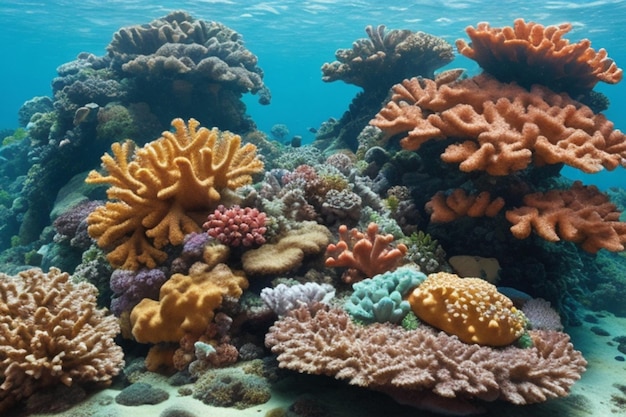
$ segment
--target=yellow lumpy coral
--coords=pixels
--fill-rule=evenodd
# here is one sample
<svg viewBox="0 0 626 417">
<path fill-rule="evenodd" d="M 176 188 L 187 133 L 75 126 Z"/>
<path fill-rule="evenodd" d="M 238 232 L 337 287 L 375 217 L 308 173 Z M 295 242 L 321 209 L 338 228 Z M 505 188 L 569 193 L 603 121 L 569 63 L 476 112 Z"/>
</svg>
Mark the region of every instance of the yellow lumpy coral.
<svg viewBox="0 0 626 417">
<path fill-rule="evenodd" d="M 159 301 L 145 298 L 133 308 L 130 317 L 133 335 L 138 342 L 145 343 L 177 342 L 186 334 L 198 336 L 204 332 L 214 316 L 214 310 L 220 306 L 224 297 L 228 296 L 238 298 L 248 286 L 248 282 L 243 274 L 231 271 L 227 265 L 219 264 L 209 271 L 191 271 L 189 275 L 175 274 L 161 287 Z"/>
<path fill-rule="evenodd" d="M 252 182 L 252 175 L 263 170 L 263 162 L 257 157 L 255 144 L 241 144 L 241 137 L 232 133 L 200 127 L 197 120 L 191 118 L 186 126 L 182 119 L 176 119 L 172 121 L 175 132 L 163 132 L 162 137 L 136 150 L 132 156 L 133 146 L 131 142 L 112 144 L 113 156 L 106 154 L 102 157 L 102 165 L 109 175 L 103 175 L 96 171 L 91 171 L 85 182 L 110 184 L 107 194 L 110 201 L 90 214 L 88 218 L 89 233 L 102 248 L 112 249 L 108 255 L 109 262 L 115 267 L 127 269 L 137 269 L 142 265 L 152 268 L 166 259 L 166 254 L 161 249 L 167 244 L 180 245 L 185 234 L 201 231 L 201 224 L 207 211 L 217 206 L 225 189 L 234 189 Z"/>
<path fill-rule="evenodd" d="M 510 299 L 498 292 L 495 286 L 479 278 L 461 278 L 454 274 L 441 272 L 429 275 L 425 281 L 413 290 L 408 299 L 413 311 L 420 319 L 436 328 L 457 336 L 462 342 L 491 346 L 505 346 L 511 344 L 525 332 L 526 319 L 522 312 L 516 309 Z"/>
</svg>

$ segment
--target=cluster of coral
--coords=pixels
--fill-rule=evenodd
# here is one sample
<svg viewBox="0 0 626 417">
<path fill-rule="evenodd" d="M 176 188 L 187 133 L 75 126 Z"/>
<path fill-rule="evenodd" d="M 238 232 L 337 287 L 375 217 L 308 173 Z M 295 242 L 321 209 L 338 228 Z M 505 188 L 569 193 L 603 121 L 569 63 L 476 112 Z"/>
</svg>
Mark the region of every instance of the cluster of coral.
<svg viewBox="0 0 626 417">
<path fill-rule="evenodd" d="M 240 35 L 218 23 L 193 19 L 182 11 L 147 24 L 120 29 L 109 46 L 107 57 L 84 56 L 64 70 L 67 77 L 56 82 L 57 99 L 73 104 L 57 114 L 71 115 L 74 133 L 97 139 L 106 132 L 104 121 L 120 120 L 142 137 L 146 126 L 126 117 L 138 89 L 157 119 L 170 115 L 172 129 L 136 141 L 117 139 L 103 142 L 101 165 L 79 179 L 99 189 L 99 196 L 81 194 L 83 203 L 60 208 L 46 245 L 30 254 L 42 264 L 70 261 L 59 248 L 80 253 L 73 278 L 57 269 L 24 271 L 19 277 L 0 276 L 0 410 L 6 410 L 54 383 L 109 383 L 122 367 L 122 351 L 111 339 L 120 331 L 130 356 L 142 345 L 141 363 L 151 372 L 175 373 L 174 379 L 190 384 L 192 397 L 213 405 L 242 408 L 269 401 L 270 382 L 282 377 L 272 366 L 335 378 L 389 395 L 398 402 L 443 413 L 465 415 L 483 410 L 498 399 L 521 406 L 566 396 L 587 365 L 564 331 L 558 313 L 571 325 L 575 317 L 567 308 L 572 298 L 568 276 L 554 264 L 582 265 L 584 258 L 624 250 L 626 228 L 615 205 L 599 189 L 559 177 L 564 163 L 587 172 L 618 168 L 626 156 L 625 136 L 589 102 L 595 81 L 618 82 L 622 72 L 601 52 L 595 53 L 587 42 L 570 44 L 562 38 L 570 26 L 548 27 L 516 20 L 514 28 L 467 28 L 473 43 L 458 42 L 461 53 L 477 60 L 486 72 L 466 79 L 460 71 L 434 72 L 452 59 L 452 47 L 439 38 L 419 32 L 367 26 L 368 37 L 337 53 L 338 62 L 324 65 L 324 81 L 341 80 L 364 87 L 356 120 L 338 120 L 312 144 L 290 149 L 267 145 L 259 133 L 236 134 L 226 130 L 233 120 L 222 112 L 242 114 L 234 104 L 244 92 L 265 93 L 256 57 L 244 48 Z M 217 97 L 222 113 L 193 115 L 187 100 L 198 91 Z M 104 101 L 91 107 L 76 100 L 77 83 L 98 85 Z M 528 79 L 524 81 L 492 70 L 512 61 Z M 538 62 L 553 69 L 551 82 L 531 77 Z M 529 294 L 509 299 L 492 283 L 498 282 Z M 578 80 L 575 97 L 557 85 L 572 85 Z M 100 298 L 92 284 L 72 282 L 84 279 L 99 286 Z M 166 77 L 166 89 L 151 88 Z M 113 317 L 95 303 L 112 308 Z M 120 107 L 108 106 L 113 97 Z M 72 147 L 73 136 L 62 147 Z"/>
</svg>

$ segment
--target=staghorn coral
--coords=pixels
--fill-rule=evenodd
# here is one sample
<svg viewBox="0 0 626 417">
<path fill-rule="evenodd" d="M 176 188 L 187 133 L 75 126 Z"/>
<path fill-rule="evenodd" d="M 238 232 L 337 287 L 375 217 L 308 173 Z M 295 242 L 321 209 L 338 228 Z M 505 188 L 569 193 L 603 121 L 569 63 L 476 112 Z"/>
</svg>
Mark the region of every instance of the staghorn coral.
<svg viewBox="0 0 626 417">
<path fill-rule="evenodd" d="M 463 142 L 450 144 L 440 157 L 446 163 L 458 163 L 460 171 L 469 172 L 480 170 L 495 176 L 507 175 L 526 168 L 532 163 L 537 166 L 563 163 L 588 173 L 597 172 L 604 168 L 612 170 L 621 165 L 626 155 L 626 136 L 601 114 L 594 114 L 590 108 L 563 94 L 557 94 L 540 85 L 534 85 L 529 91 L 512 83 L 504 84 L 485 74 L 441 85 L 432 80 L 412 78 L 394 86 L 392 98 L 370 123 L 383 131 L 386 138 L 399 134 L 407 134 L 400 142 L 404 149 L 417 150 L 424 143 L 433 139 L 457 138 Z"/>
<path fill-rule="evenodd" d="M 421 32 L 413 32 L 409 30 L 387 30 L 385 25 L 373 26 L 369 25 L 365 28 L 368 38 L 359 39 L 354 42 L 351 49 L 338 49 L 335 54 L 337 61 L 322 65 L 323 81 L 328 82 L 339 80 L 368 89 L 386 88 L 398 81 L 418 74 L 427 77 L 432 78 L 436 69 L 452 61 L 454 56 L 452 48 L 444 39 Z"/>
<path fill-rule="evenodd" d="M 96 308 L 96 287 L 87 283 L 73 283 L 68 274 L 52 267 L 47 273 L 37 269 L 31 269 L 14 276 L 0 275 L 0 412 L 4 412 L 18 402 L 27 398 L 40 389 L 56 385 L 91 384 L 109 385 L 113 377 L 118 374 L 123 364 L 123 353 L 121 348 L 114 343 L 113 339 L 120 330 L 116 318 L 106 314 L 106 310 Z"/>
<path fill-rule="evenodd" d="M 532 22 L 527 23 L 522 19 L 515 19 L 513 27 L 493 28 L 487 23 L 479 23 L 476 28 L 469 26 L 466 31 L 471 41 L 470 45 L 463 40 L 457 40 L 456 45 L 461 54 L 476 61 L 483 69 L 503 82 L 514 81 L 527 88 L 534 84 L 542 84 L 557 92 L 567 91 L 572 96 L 589 91 L 600 81 L 612 84 L 619 82 L 623 76 L 623 72 L 607 54 L 606 50 L 601 49 L 597 52 L 591 48 L 591 40 L 585 39 L 573 44 L 563 37 L 572 29 L 572 24 L 566 23 L 556 26 L 545 26 Z"/>
<path fill-rule="evenodd" d="M 378 234 L 378 224 L 370 223 L 365 234 L 354 228 L 350 230 L 344 225 L 339 226 L 339 242 L 335 244 L 329 244 L 327 248 L 325 266 L 330 267 L 343 267 L 348 268 L 342 276 L 342 280 L 347 283 L 352 283 L 392 270 L 397 267 L 404 257 L 407 251 L 407 246 L 401 243 L 392 248 L 391 244 L 394 239 L 393 235 L 384 235 Z"/>
<path fill-rule="evenodd" d="M 441 191 L 437 192 L 426 205 L 426 210 L 430 215 L 431 222 L 450 222 L 466 216 L 473 217 L 495 217 L 505 205 L 505 200 L 501 197 L 496 197 L 492 199 L 489 191 L 484 191 L 476 195 L 469 194 L 461 188 L 456 188 L 448 195 Z"/>
<path fill-rule="evenodd" d="M 414 400 L 429 394 L 437 401 L 441 411 L 451 412 L 455 406 L 465 411 L 472 405 L 464 400 L 475 399 L 487 401 L 502 400 L 517 404 L 529 404 L 567 395 L 574 382 L 579 379 L 587 364 L 580 352 L 574 350 L 567 334 L 549 331 L 530 331 L 534 346 L 526 349 L 510 346 L 498 349 L 474 344 L 469 345 L 443 332 L 436 332 L 424 325 L 415 330 L 407 331 L 396 325 L 376 323 L 368 326 L 356 325 L 345 311 L 339 309 L 319 310 L 314 314 L 302 307 L 273 325 L 266 337 L 266 344 L 278 357 L 280 367 L 307 373 L 333 376 L 338 379 L 347 380 L 350 384 L 382 391 L 402 400 Z"/>
<path fill-rule="evenodd" d="M 110 184 L 107 194 L 110 201 L 90 214 L 88 218 L 89 233 L 102 248 L 112 249 L 107 258 L 113 266 L 125 269 L 138 269 L 141 264 L 151 269 L 166 259 L 166 254 L 161 250 L 166 244 L 181 245 L 185 234 L 202 231 L 195 215 L 217 207 L 225 189 L 232 190 L 252 182 L 251 175 L 262 171 L 263 164 L 256 154 L 256 147 L 250 143 L 242 146 L 240 136 L 201 127 L 196 119 L 190 119 L 187 126 L 182 119 L 174 119 L 171 124 L 176 128 L 174 132 L 164 131 L 162 137 L 136 150 L 131 160 L 132 143 L 128 142 L 112 144 L 113 156 L 106 154 L 101 159 L 108 176 L 92 170 L 85 182 Z"/>
<path fill-rule="evenodd" d="M 190 271 L 190 275 L 175 274 L 161 286 L 158 301 L 145 298 L 132 309 L 130 316 L 133 335 L 138 342 L 143 343 L 177 342 L 185 335 L 199 336 L 203 334 L 214 317 L 214 312 L 221 304 L 224 297 L 229 296 L 237 299 L 248 286 L 248 281 L 242 273 L 232 271 L 226 264 L 219 264 L 210 270 Z"/>
<path fill-rule="evenodd" d="M 505 214 L 507 219 L 512 225 L 510 229 L 514 236 L 519 239 L 525 239 L 534 231 L 544 239 L 553 242 L 564 240 L 575 242 L 588 252 L 596 253 L 602 248 L 612 251 L 623 251 L 626 240 L 626 223 L 620 222 L 620 213 L 607 195 L 601 192 L 594 186 L 584 186 L 577 180 L 569 190 L 552 190 L 524 195 L 524 206 L 508 210 Z"/>
<path fill-rule="evenodd" d="M 434 327 L 456 336 L 463 342 L 491 346 L 505 346 L 511 344 L 521 336 L 526 329 L 526 317 L 514 307 L 512 301 L 498 291 L 494 285 L 480 278 L 461 278 L 454 274 L 440 272 L 430 274 L 427 279 L 411 292 L 408 299 L 412 309 L 416 316 Z"/>
</svg>

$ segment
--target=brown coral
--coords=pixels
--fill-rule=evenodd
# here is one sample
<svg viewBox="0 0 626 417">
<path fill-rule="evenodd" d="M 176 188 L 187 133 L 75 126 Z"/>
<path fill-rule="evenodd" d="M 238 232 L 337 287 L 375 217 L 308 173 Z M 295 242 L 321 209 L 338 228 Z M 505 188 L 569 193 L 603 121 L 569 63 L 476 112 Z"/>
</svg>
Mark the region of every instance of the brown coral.
<svg viewBox="0 0 626 417">
<path fill-rule="evenodd" d="M 527 23 L 522 19 L 516 19 L 513 27 L 493 28 L 487 23 L 479 23 L 476 28 L 469 26 L 466 31 L 471 40 L 471 44 L 467 44 L 464 40 L 457 40 L 456 45 L 461 54 L 476 61 L 487 72 L 504 82 L 514 81 L 527 88 L 534 84 L 542 84 L 557 92 L 567 92 L 573 96 L 590 91 L 598 81 L 614 84 L 622 80 L 623 72 L 607 54 L 603 48 L 596 52 L 591 46 L 590 40 L 584 39 L 576 43 L 571 43 L 563 37 L 573 28 L 569 22 L 556 26 L 545 26 L 532 22 Z"/>
<path fill-rule="evenodd" d="M 16 276 L 0 275 L 0 412 L 4 412 L 16 403 L 30 396 L 39 389 L 62 384 L 69 386 L 75 384 L 92 383 L 108 385 L 123 365 L 123 353 L 121 348 L 114 343 L 113 339 L 119 332 L 119 326 L 115 317 L 106 314 L 106 310 L 97 308 L 96 300 L 97 288 L 87 282 L 73 283 L 68 274 L 52 267 L 47 274 L 36 268 L 25 271 Z"/>
<path fill-rule="evenodd" d="M 378 224 L 370 223 L 365 234 L 354 228 L 350 230 L 344 225 L 339 226 L 339 242 L 335 244 L 329 244 L 326 251 L 327 258 L 324 264 L 328 267 L 344 267 L 348 268 L 342 276 L 343 282 L 352 283 L 395 269 L 403 259 L 408 250 L 406 245 L 399 243 L 394 248 L 391 244 L 395 238 L 391 234 L 384 235 L 378 234 Z"/>
<path fill-rule="evenodd" d="M 489 191 L 484 191 L 476 195 L 469 194 L 464 190 L 459 188 L 454 190 L 448 195 L 441 191 L 436 193 L 426 205 L 426 209 L 431 215 L 430 220 L 433 222 L 450 222 L 466 216 L 473 217 L 493 217 L 497 215 L 506 203 L 502 197 L 497 197 L 492 199 Z"/>
<path fill-rule="evenodd" d="M 397 397 L 406 397 L 428 391 L 446 400 L 440 403 L 452 406 L 471 398 L 489 401 L 500 399 L 517 404 L 529 404 L 567 395 L 570 388 L 585 370 L 586 362 L 579 351 L 574 350 L 567 334 L 551 331 L 530 331 L 535 346 L 525 349 L 510 346 L 496 349 L 475 344 L 469 345 L 443 332 L 436 333 L 425 324 L 416 330 L 408 331 L 389 323 L 366 326 L 356 325 L 343 310 L 318 311 L 314 316 L 305 307 L 274 323 L 266 337 L 266 344 L 278 357 L 280 367 L 313 374 L 321 374 L 345 380 L 351 384 L 392 393 Z"/>
<path fill-rule="evenodd" d="M 322 65 L 323 81 L 328 82 L 339 80 L 368 89 L 374 89 L 381 85 L 384 89 L 402 79 L 418 75 L 433 78 L 435 70 L 452 61 L 454 57 L 452 47 L 444 39 L 422 32 L 413 32 L 409 30 L 387 30 L 384 25 L 373 26 L 369 25 L 365 28 L 368 38 L 359 39 L 354 42 L 351 49 L 338 49 L 335 54 L 337 61 Z"/>
<path fill-rule="evenodd" d="M 447 163 L 458 163 L 461 170 L 467 172 L 481 170 L 493 175 L 507 175 L 526 168 L 532 163 L 538 165 L 564 163 L 589 173 L 599 171 L 604 168 L 611 170 L 620 165 L 626 157 L 626 136 L 601 114 L 594 114 L 590 108 L 562 94 L 556 94 L 544 87 L 534 85 L 530 91 L 513 84 L 504 84 L 484 74 L 472 78 L 441 85 L 431 80 L 414 78 L 394 86 L 392 98 L 370 123 L 383 131 L 386 138 L 399 134 L 407 134 L 400 142 L 404 149 L 417 150 L 424 142 L 435 139 L 456 138 L 462 141 L 448 146 L 441 157 Z"/>
<path fill-rule="evenodd" d="M 164 131 L 162 137 L 136 150 L 131 161 L 132 146 L 130 142 L 112 144 L 113 157 L 106 153 L 101 159 L 108 176 L 92 171 L 86 179 L 87 183 L 106 183 L 112 186 L 106 191 L 110 201 L 104 206 L 95 210 L 88 218 L 89 232 L 102 248 L 112 249 L 107 258 L 114 267 L 126 269 L 137 269 L 141 264 L 151 268 L 165 260 L 166 254 L 161 249 L 167 244 L 180 245 L 185 234 L 202 231 L 200 224 L 210 209 L 217 206 L 225 189 L 235 189 L 252 181 L 251 175 L 262 171 L 263 164 L 256 154 L 256 147 L 250 143 L 242 146 L 240 136 L 214 129 L 199 128 L 199 122 L 191 118 L 187 126 L 182 119 L 176 119 L 172 122 L 175 132 Z"/>
<path fill-rule="evenodd" d="M 519 239 L 527 238 L 533 230 L 544 239 L 555 242 L 561 239 L 577 243 L 585 250 L 591 253 L 595 253 L 602 248 L 612 251 L 623 251 L 626 240 L 626 223 L 619 221 L 620 214 L 615 205 L 610 202 L 608 196 L 600 191 L 594 186 L 583 186 L 580 181 L 576 181 L 570 190 L 551 190 L 544 193 L 540 192 L 524 196 L 524 206 L 506 211 L 506 219 L 513 224 L 510 229 L 514 236 Z"/>
</svg>

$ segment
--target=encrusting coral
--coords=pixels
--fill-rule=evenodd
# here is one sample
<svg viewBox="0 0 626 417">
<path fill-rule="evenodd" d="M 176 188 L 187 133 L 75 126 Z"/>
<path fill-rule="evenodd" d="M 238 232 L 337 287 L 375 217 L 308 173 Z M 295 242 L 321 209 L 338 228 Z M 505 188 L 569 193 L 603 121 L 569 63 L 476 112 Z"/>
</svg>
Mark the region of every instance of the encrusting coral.
<svg viewBox="0 0 626 417">
<path fill-rule="evenodd" d="M 608 58 L 606 50 L 601 49 L 597 52 L 590 47 L 592 41 L 585 39 L 573 44 L 563 37 L 572 29 L 572 24 L 566 23 L 556 26 L 545 26 L 532 22 L 527 23 L 522 19 L 515 19 L 513 27 L 493 28 L 487 23 L 479 23 L 476 28 L 469 26 L 466 31 L 471 40 L 470 44 L 462 40 L 457 40 L 456 45 L 461 54 L 476 61 L 485 70 L 503 82 L 514 81 L 528 89 L 532 84 L 542 84 L 557 92 L 567 91 L 572 96 L 589 91 L 600 81 L 615 84 L 622 79 L 623 71 L 619 69 L 613 60 Z"/>
<path fill-rule="evenodd" d="M 567 395 L 572 384 L 580 378 L 587 364 L 580 352 L 574 349 L 567 334 L 553 331 L 529 331 L 534 346 L 525 349 L 512 346 L 496 349 L 475 344 L 465 344 L 458 339 L 443 332 L 435 332 L 425 324 L 409 331 L 389 323 L 376 323 L 368 326 L 356 325 L 346 312 L 340 309 L 320 310 L 313 313 L 306 306 L 276 322 L 266 336 L 266 344 L 277 355 L 280 367 L 312 374 L 323 374 L 347 381 L 351 384 L 382 391 L 405 403 L 449 413 L 476 411 L 475 399 L 487 401 L 502 400 L 517 404 L 529 404 Z"/>
<path fill-rule="evenodd" d="M 519 338 L 526 329 L 526 319 L 522 312 L 515 308 L 512 301 L 498 291 L 494 285 L 480 278 L 461 278 L 454 274 L 440 272 L 432 274 L 408 295 L 408 300 L 413 311 L 419 319 L 424 321 L 434 327 L 456 336 L 463 342 L 491 346 L 504 346 L 509 345 Z"/>
<path fill-rule="evenodd" d="M 70 275 L 52 267 L 47 273 L 37 269 L 31 269 L 14 276 L 0 275 L 0 412 L 4 412 L 18 402 L 27 398 L 40 389 L 57 385 L 92 384 L 108 386 L 124 365 L 122 349 L 114 343 L 113 339 L 119 332 L 119 326 L 115 317 L 107 314 L 106 309 L 98 309 L 96 303 L 97 287 L 85 282 L 73 284 Z"/>
<path fill-rule="evenodd" d="M 350 230 L 344 225 L 339 226 L 339 242 L 335 244 L 329 244 L 326 251 L 327 258 L 324 264 L 328 267 L 344 267 L 348 268 L 341 277 L 345 283 L 352 283 L 392 270 L 398 266 L 409 249 L 402 243 L 391 246 L 394 238 L 391 234 L 383 235 L 378 233 L 378 224 L 370 223 L 365 233 L 361 232 L 355 228 Z"/>
<path fill-rule="evenodd" d="M 113 156 L 106 154 L 102 157 L 102 165 L 109 174 L 103 175 L 96 171 L 91 171 L 85 182 L 112 185 L 106 192 L 110 201 L 90 214 L 88 218 L 88 231 L 101 248 L 110 249 L 107 258 L 114 267 L 126 269 L 138 269 L 141 264 L 151 269 L 165 260 L 167 255 L 161 250 L 166 244 L 181 245 L 185 234 L 201 231 L 200 223 L 209 211 L 218 205 L 226 188 L 232 190 L 252 182 L 252 175 L 263 171 L 263 164 L 256 154 L 256 147 L 250 143 L 242 145 L 240 136 L 214 129 L 199 128 L 199 122 L 191 118 L 186 126 L 182 119 L 176 119 L 172 121 L 175 132 L 163 132 L 162 137 L 136 150 L 131 158 L 133 146 L 130 142 L 112 144 Z"/>
</svg>

